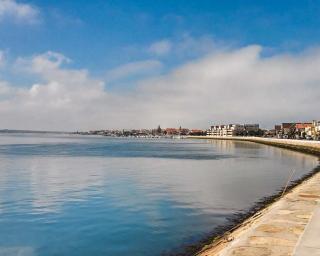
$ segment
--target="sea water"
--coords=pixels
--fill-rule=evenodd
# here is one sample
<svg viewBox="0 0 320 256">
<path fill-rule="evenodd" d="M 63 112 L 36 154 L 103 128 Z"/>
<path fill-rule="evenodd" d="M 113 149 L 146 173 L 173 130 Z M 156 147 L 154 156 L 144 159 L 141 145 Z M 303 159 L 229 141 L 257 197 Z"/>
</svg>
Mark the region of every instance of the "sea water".
<svg viewBox="0 0 320 256">
<path fill-rule="evenodd" d="M 116 138 L 53 134 L 0 134 L 0 255 L 40 256 L 123 255 L 137 256 L 144 255 L 154 256 L 179 251 L 183 246 L 197 242 L 221 225 L 227 225 L 230 217 L 239 212 L 244 212 L 262 198 L 273 194 L 284 186 L 293 169 L 295 170 L 294 180 L 311 171 L 318 165 L 318 158 L 309 155 L 268 146 L 245 142 L 229 141 Z"/>
</svg>

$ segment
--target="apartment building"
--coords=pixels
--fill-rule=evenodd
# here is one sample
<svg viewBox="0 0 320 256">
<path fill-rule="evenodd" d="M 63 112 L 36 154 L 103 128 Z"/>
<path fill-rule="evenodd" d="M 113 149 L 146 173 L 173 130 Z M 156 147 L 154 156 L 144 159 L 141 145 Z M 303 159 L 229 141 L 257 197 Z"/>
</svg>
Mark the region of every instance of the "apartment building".
<svg viewBox="0 0 320 256">
<path fill-rule="evenodd" d="M 295 134 L 301 138 L 301 137 L 304 138 L 306 136 L 311 136 L 312 134 L 312 123 L 308 123 L 310 122 L 306 123 L 296 123 L 295 128 Z"/>
<path fill-rule="evenodd" d="M 244 124 L 244 128 L 246 135 L 254 135 L 258 134 L 259 130 L 260 130 L 259 125 L 260 124 Z"/>
<path fill-rule="evenodd" d="M 320 121 L 313 120 L 312 125 L 311 132 L 311 136 L 315 139 L 320 139 Z"/>
<path fill-rule="evenodd" d="M 320 125 L 320 121 L 315 121 L 311 122 L 307 122 L 287 123 L 282 123 L 282 125 L 281 126 L 277 125 L 275 127 L 275 131 L 276 135 L 280 138 L 299 138 L 297 139 L 306 138 L 312 138 L 314 139 L 319 138 Z"/>
<path fill-rule="evenodd" d="M 217 125 L 211 126 L 209 130 L 207 132 L 207 136 L 214 136 L 229 137 L 234 136 L 243 135 L 243 134 L 245 130 L 244 125 L 236 124 L 230 124 L 226 125 Z"/>
</svg>

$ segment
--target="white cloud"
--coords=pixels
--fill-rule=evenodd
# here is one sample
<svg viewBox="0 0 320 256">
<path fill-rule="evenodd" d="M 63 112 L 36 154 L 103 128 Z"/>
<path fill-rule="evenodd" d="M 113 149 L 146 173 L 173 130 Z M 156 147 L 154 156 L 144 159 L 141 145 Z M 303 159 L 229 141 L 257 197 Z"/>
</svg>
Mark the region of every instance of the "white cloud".
<svg viewBox="0 0 320 256">
<path fill-rule="evenodd" d="M 5 57 L 4 52 L 0 50 L 0 68 L 4 66 L 5 64 Z"/>
<path fill-rule="evenodd" d="M 0 100 L 1 98 L 2 97 L 7 96 L 11 91 L 12 89 L 7 82 L 1 81 L 0 82 Z"/>
<path fill-rule="evenodd" d="M 320 72 L 320 48 L 298 54 L 290 55 L 281 54 L 265 58 L 261 57 L 261 46 L 252 45 L 244 48 L 216 52 L 198 60 L 185 64 L 168 74 L 141 81 L 137 87 L 129 91 L 111 92 L 105 90 L 105 85 L 102 80 L 92 78 L 86 70 L 71 70 L 62 67 L 68 59 L 62 55 L 54 53 L 49 53 L 37 56 L 25 61 L 29 61 L 29 71 L 39 76 L 39 82 L 23 89 L 7 85 L 2 88 L 4 97 L 0 97 L 0 110 L 1 128 L 61 130 L 75 130 L 101 128 L 116 128 L 155 127 L 159 124 L 164 127 L 169 126 L 183 126 L 207 128 L 211 123 L 248 122 L 259 122 L 264 125 L 270 125 L 283 121 L 305 121 L 320 117 L 316 110 L 320 108 Z"/>
<path fill-rule="evenodd" d="M 46 53 L 29 58 L 18 58 L 15 64 L 15 69 L 19 70 L 37 74 L 42 77 L 48 80 L 52 79 L 55 80 L 60 79 L 60 76 L 63 76 L 65 74 L 62 69 L 60 69 L 63 64 L 71 63 L 71 60 L 59 53 L 48 51 Z M 62 77 L 63 80 L 66 77 Z"/>
<path fill-rule="evenodd" d="M 213 36 L 205 35 L 197 38 L 193 37 L 187 33 L 177 40 L 177 41 L 174 46 L 174 50 L 177 55 L 188 56 L 192 57 L 193 56 L 200 56 L 216 50 L 221 50 L 222 46 L 211 37 Z"/>
<path fill-rule="evenodd" d="M 0 21 L 5 19 L 17 21 L 15 22 L 26 22 L 30 24 L 37 23 L 39 20 L 39 12 L 37 8 L 31 5 L 22 3 L 19 3 L 14 0 L 0 0 Z"/>
<path fill-rule="evenodd" d="M 226 49 L 231 47 L 223 41 L 223 43 L 216 40 L 210 35 L 204 35 L 200 37 L 194 37 L 187 33 L 175 37 L 170 40 L 166 39 L 158 41 L 152 44 L 147 48 L 148 54 L 155 55 L 159 57 L 165 57 L 169 55 L 175 59 L 184 60 L 197 58 L 216 51 L 226 50 Z"/>
<path fill-rule="evenodd" d="M 162 41 L 155 42 L 149 47 L 148 51 L 152 54 L 159 56 L 167 55 L 171 50 L 172 46 L 171 42 L 168 40 L 160 40 Z"/>
<path fill-rule="evenodd" d="M 151 74 L 157 73 L 158 71 L 162 69 L 162 64 L 160 61 L 156 60 L 143 60 L 145 61 L 141 61 L 131 62 L 126 64 L 115 68 L 110 70 L 107 72 L 106 77 L 107 81 L 111 81 L 118 80 L 126 78 L 133 76 Z"/>
</svg>

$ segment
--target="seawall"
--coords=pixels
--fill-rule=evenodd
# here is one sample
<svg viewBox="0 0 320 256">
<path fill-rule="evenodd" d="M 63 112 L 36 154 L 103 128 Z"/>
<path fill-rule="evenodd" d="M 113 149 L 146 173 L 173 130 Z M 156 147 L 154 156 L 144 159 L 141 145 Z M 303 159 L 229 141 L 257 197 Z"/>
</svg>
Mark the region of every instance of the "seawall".
<svg viewBox="0 0 320 256">
<path fill-rule="evenodd" d="M 320 173 L 318 172 L 313 176 L 294 188 L 282 198 L 257 213 L 239 225 L 236 229 L 217 240 L 206 246 L 196 255 L 201 256 L 294 256 L 306 256 L 319 255 L 320 251 L 320 241 L 317 233 L 319 233 L 318 227 L 314 224 L 309 224 L 310 222 L 319 223 L 319 215 L 316 215 L 320 208 L 319 202 L 320 198 Z"/>
<path fill-rule="evenodd" d="M 317 234 L 320 233 L 316 226 L 308 223 L 320 223 L 320 173 L 318 167 L 314 172 L 302 180 L 298 181 L 297 186 L 293 185 L 284 196 L 275 196 L 272 204 L 267 204 L 262 208 L 225 234 L 212 240 L 194 255 L 203 256 L 290 256 L 320 255 L 320 241 Z M 284 139 L 263 138 L 255 137 L 222 137 L 200 136 L 189 136 L 188 138 L 199 139 L 232 140 L 259 143 L 293 150 L 318 156 L 320 156 L 320 141 L 308 141 Z M 309 247 L 310 243 L 313 247 Z"/>
<path fill-rule="evenodd" d="M 228 137 L 208 136 L 189 136 L 186 138 L 192 139 L 225 140 L 243 141 L 252 142 L 278 147 L 285 148 L 315 155 L 320 156 L 320 141 L 299 140 L 285 139 L 268 138 L 254 137 Z"/>
</svg>

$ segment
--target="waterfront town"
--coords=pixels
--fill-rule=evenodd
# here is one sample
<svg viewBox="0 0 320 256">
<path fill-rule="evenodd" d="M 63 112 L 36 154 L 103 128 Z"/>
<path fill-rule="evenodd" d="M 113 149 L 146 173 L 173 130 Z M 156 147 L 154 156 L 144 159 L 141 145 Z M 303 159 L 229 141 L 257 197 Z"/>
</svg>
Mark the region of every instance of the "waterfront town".
<svg viewBox="0 0 320 256">
<path fill-rule="evenodd" d="M 76 132 L 76 134 L 89 135 L 99 135 L 115 137 L 130 137 L 151 138 L 158 138 L 162 137 L 169 138 L 180 136 L 203 136 L 207 135 L 205 130 L 197 129 L 189 129 L 180 127 L 178 128 L 168 128 L 162 129 L 159 125 L 158 128 L 154 129 L 134 129 L 128 130 L 124 129 L 120 130 L 98 130 L 86 132 Z"/>
<path fill-rule="evenodd" d="M 224 137 L 239 136 L 254 136 L 275 138 L 286 139 L 295 139 L 320 140 L 320 121 L 313 120 L 312 122 L 298 122 L 284 123 L 274 126 L 274 129 L 269 130 L 265 129 L 260 129 L 259 124 L 242 124 L 214 125 L 209 128 L 206 132 L 206 136 L 220 136 Z"/>
<path fill-rule="evenodd" d="M 212 125 L 208 130 L 181 128 L 183 127 L 175 128 L 161 128 L 160 125 L 156 129 L 152 129 L 110 130 L 98 130 L 86 132 L 76 132 L 76 134 L 89 135 L 98 135 L 116 137 L 129 137 L 152 138 L 177 138 L 189 136 L 227 137 L 242 136 L 249 136 L 273 138 L 285 139 L 314 140 L 320 140 L 320 121 L 314 120 L 310 122 L 296 122 L 284 123 L 275 125 L 273 129 L 262 129 L 259 124 L 232 124 Z"/>
</svg>

